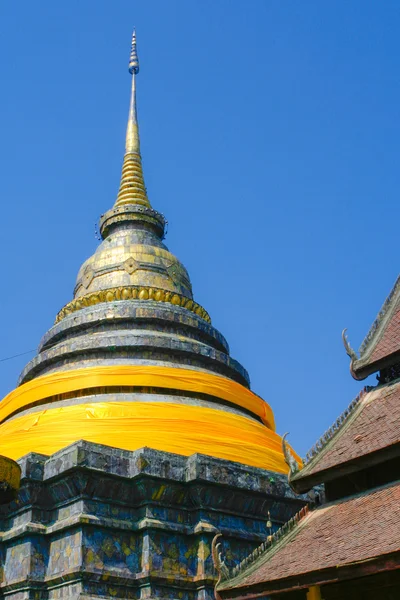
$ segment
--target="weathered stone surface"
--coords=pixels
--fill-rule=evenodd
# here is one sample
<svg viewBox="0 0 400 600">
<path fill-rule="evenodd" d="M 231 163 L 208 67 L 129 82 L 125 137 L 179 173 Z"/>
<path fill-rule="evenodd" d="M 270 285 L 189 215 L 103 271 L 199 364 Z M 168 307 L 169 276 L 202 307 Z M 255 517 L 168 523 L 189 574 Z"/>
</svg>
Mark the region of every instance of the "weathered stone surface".
<svg viewBox="0 0 400 600">
<path fill-rule="evenodd" d="M 161 364 L 170 366 L 185 365 L 219 374 L 231 378 L 247 387 L 249 383 L 249 377 L 246 369 L 230 356 L 228 344 L 222 334 L 200 317 L 180 306 L 149 300 L 143 303 L 139 300 L 122 300 L 86 307 L 68 316 L 49 330 L 43 338 L 39 347 L 39 353 L 25 367 L 19 379 L 19 384 L 26 382 L 37 376 L 52 372 L 106 364 L 120 364 L 122 359 L 125 364 Z"/>
<path fill-rule="evenodd" d="M 17 501 L 0 508 L 0 597 L 9 600 L 48 600 L 114 598 L 178 598 L 184 600 L 212 600 L 215 577 L 210 552 L 211 541 L 217 530 L 223 533 L 227 551 L 226 562 L 243 558 L 269 534 L 266 523 L 270 511 L 274 529 L 300 509 L 305 500 L 295 496 L 282 475 L 202 455 L 185 457 L 145 448 L 132 452 L 80 441 L 49 457 L 32 453 L 19 461 L 22 471 L 21 489 Z"/>
</svg>

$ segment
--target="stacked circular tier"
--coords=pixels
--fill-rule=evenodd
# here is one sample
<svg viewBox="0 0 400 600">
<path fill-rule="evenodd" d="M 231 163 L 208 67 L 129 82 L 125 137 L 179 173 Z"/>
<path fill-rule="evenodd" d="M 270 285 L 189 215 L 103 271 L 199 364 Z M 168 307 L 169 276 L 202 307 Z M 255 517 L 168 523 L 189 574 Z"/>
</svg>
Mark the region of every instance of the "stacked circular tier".
<svg viewBox="0 0 400 600">
<path fill-rule="evenodd" d="M 163 243 L 165 219 L 150 206 L 144 182 L 136 117 L 135 76 L 134 69 L 126 148 L 119 194 L 115 206 L 100 219 L 100 230 L 103 240 L 96 252 L 82 266 L 79 272 L 73 298 L 57 315 L 56 323 L 44 336 L 37 355 L 22 372 L 18 387 L 0 403 L 0 454 L 16 459 L 29 452 L 50 454 L 80 439 L 131 450 L 145 446 L 185 455 L 201 453 L 279 472 L 287 472 L 280 438 L 275 432 L 273 414 L 268 404 L 250 390 L 248 372 L 230 356 L 227 341 L 213 326 L 206 310 L 194 301 L 189 276 L 185 268 Z"/>
</svg>

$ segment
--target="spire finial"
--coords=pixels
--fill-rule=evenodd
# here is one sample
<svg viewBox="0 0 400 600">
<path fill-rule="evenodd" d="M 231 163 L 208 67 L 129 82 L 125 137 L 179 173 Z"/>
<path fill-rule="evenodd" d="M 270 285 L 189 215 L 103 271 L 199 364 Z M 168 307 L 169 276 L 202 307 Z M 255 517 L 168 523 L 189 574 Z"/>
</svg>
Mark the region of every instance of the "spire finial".
<svg viewBox="0 0 400 600">
<path fill-rule="evenodd" d="M 136 43 L 136 32 L 134 28 L 132 36 L 131 50 L 129 64 L 129 72 L 132 74 L 138 74 L 139 70 L 139 62 L 137 54 Z"/>
<path fill-rule="evenodd" d="M 119 206 L 127 204 L 132 204 L 150 207 L 144 182 L 141 160 L 139 130 L 138 126 L 136 100 L 136 76 L 139 71 L 139 62 L 137 54 L 136 41 L 136 30 L 133 31 L 130 57 L 129 62 L 129 71 L 132 76 L 131 96 L 127 129 L 126 134 L 125 154 L 123 163 L 121 181 L 118 195 L 115 206 Z"/>
</svg>

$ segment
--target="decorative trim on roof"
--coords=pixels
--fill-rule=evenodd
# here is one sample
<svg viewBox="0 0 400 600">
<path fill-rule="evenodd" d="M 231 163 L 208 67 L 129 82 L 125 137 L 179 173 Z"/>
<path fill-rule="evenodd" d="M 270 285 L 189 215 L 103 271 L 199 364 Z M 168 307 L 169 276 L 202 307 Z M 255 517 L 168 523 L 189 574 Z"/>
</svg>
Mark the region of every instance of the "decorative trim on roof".
<svg viewBox="0 0 400 600">
<path fill-rule="evenodd" d="M 286 441 L 286 437 L 290 434 L 287 431 L 282 438 L 282 450 L 284 455 L 285 463 L 289 466 L 288 482 L 291 487 L 291 478 L 299 472 L 300 468 L 298 463 L 292 454 L 290 447 Z"/>
<path fill-rule="evenodd" d="M 358 360 L 358 356 L 355 350 L 353 349 L 348 340 L 347 332 L 347 328 L 344 328 L 342 332 L 342 339 L 346 352 L 346 353 L 351 359 L 353 363 L 354 360 Z"/>
<path fill-rule="evenodd" d="M 367 334 L 362 343 L 359 350 L 361 358 L 365 352 L 370 345 L 378 329 L 381 322 L 387 314 L 392 305 L 393 300 L 397 295 L 400 290 L 400 275 L 399 275 L 389 295 L 385 301 L 381 309 Z"/>
<path fill-rule="evenodd" d="M 342 428 L 352 414 L 359 403 L 365 395 L 375 389 L 373 386 L 365 386 L 355 399 L 354 399 L 333 424 L 320 438 L 312 447 L 303 460 L 304 466 L 308 465 L 314 460 L 333 438 Z"/>
<path fill-rule="evenodd" d="M 355 363 L 360 359 L 359 358 L 356 352 L 352 347 L 349 342 L 348 337 L 346 333 L 348 328 L 344 328 L 342 332 L 342 340 L 345 348 L 346 354 L 351 358 L 350 365 L 350 373 L 355 380 L 360 380 L 365 379 L 366 376 L 360 377 L 356 372 L 354 368 Z"/>
<path fill-rule="evenodd" d="M 307 504 L 293 517 L 272 535 L 267 537 L 269 538 L 259 546 L 249 555 L 229 572 L 229 577 L 224 577 L 223 580 L 230 578 L 234 578 L 244 571 L 262 555 L 275 549 L 275 546 L 278 541 L 282 541 L 299 523 L 309 512 L 309 508 Z"/>
<path fill-rule="evenodd" d="M 211 553 L 214 567 L 218 574 L 218 578 L 215 584 L 214 589 L 214 595 L 216 600 L 222 600 L 217 590 L 218 586 L 221 582 L 223 580 L 229 579 L 230 574 L 229 570 L 224 561 L 220 549 L 222 543 L 217 541 L 222 537 L 222 533 L 217 533 L 212 541 L 211 549 Z"/>
</svg>

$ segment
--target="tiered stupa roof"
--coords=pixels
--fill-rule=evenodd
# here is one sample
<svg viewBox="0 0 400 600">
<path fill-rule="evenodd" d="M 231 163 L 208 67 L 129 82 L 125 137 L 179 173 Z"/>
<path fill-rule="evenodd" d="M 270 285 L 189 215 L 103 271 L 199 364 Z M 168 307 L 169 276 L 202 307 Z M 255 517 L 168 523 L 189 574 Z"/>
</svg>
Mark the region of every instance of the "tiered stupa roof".
<svg viewBox="0 0 400 600">
<path fill-rule="evenodd" d="M 151 207 L 144 182 L 136 104 L 136 83 L 139 67 L 134 34 L 129 65 L 132 81 L 130 106 L 120 187 L 114 207 L 101 217 L 100 232 L 103 240 L 94 254 L 81 266 L 72 299 L 58 314 L 55 325 L 43 336 L 37 355 L 24 369 L 19 380 L 19 386 L 0 403 L 0 453 L 16 459 L 30 451 L 48 455 L 80 439 L 130 450 L 146 446 L 183 455 L 201 453 L 279 472 L 287 472 L 281 447 L 281 439 L 275 432 L 273 413 L 268 404 L 251 391 L 247 371 L 230 356 L 227 341 L 212 325 L 208 313 L 194 300 L 189 275 L 180 261 L 169 251 L 164 242 L 165 218 Z"/>
</svg>

